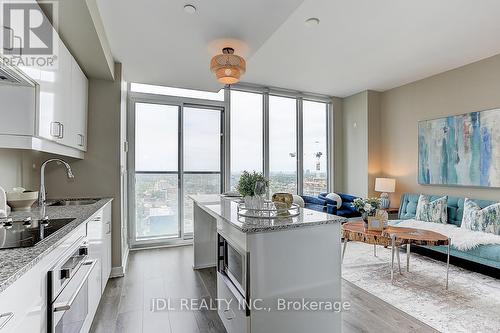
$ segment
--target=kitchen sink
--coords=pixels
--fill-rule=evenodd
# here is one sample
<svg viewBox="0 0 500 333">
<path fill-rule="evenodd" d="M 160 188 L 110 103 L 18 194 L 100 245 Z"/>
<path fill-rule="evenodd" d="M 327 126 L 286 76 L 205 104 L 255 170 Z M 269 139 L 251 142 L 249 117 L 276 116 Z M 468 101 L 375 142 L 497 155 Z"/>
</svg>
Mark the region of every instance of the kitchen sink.
<svg viewBox="0 0 500 333">
<path fill-rule="evenodd" d="M 94 203 L 98 202 L 98 199 L 80 199 L 76 200 L 61 200 L 54 203 L 49 206 L 78 206 L 96 204 Z"/>
</svg>

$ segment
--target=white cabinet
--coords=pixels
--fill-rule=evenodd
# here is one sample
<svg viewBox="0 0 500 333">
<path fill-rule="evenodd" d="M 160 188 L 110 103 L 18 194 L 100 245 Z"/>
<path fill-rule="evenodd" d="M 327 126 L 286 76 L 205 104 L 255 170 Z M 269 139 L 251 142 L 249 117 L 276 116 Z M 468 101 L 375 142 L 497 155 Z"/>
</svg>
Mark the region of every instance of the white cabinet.
<svg viewBox="0 0 500 333">
<path fill-rule="evenodd" d="M 38 136 L 64 144 L 68 142 L 66 130 L 68 126 L 71 97 L 71 64 L 72 56 L 66 48 L 62 41 L 58 40 L 58 56 L 56 65 L 52 68 L 40 68 L 22 67 L 21 69 L 39 85 L 38 131 Z"/>
<path fill-rule="evenodd" d="M 104 245 L 102 265 L 102 292 L 104 292 L 105 287 L 111 273 L 112 263 L 112 245 L 111 240 L 112 224 L 111 203 L 108 203 L 103 209 L 103 216 L 102 231 L 104 236 L 103 239 L 104 239 L 103 243 Z"/>
<path fill-rule="evenodd" d="M 33 111 L 36 107 L 36 96 L 35 89 L 31 87 L 18 86 L 6 84 L 0 84 L 0 101 L 2 101 L 0 127 L 0 135 L 22 135 L 31 136 L 35 134 L 35 114 Z"/>
<path fill-rule="evenodd" d="M 88 283 L 88 307 L 89 315 L 84 324 L 82 331 L 85 332 L 89 330 L 101 298 L 102 282 L 101 280 L 102 272 L 103 236 L 102 231 L 102 210 L 87 223 L 87 237 L 89 244 L 89 260 L 95 260 L 96 263 L 92 272 L 89 276 Z"/>
<path fill-rule="evenodd" d="M 39 98 L 37 135 L 46 139 L 50 140 L 84 151 L 86 150 L 87 113 L 88 88 L 88 81 L 76 61 L 69 52 L 64 44 L 60 39 L 57 63 L 55 68 L 42 69 L 27 67 L 20 67 L 21 70 L 38 84 Z"/>
<path fill-rule="evenodd" d="M 71 60 L 71 105 L 69 114 L 71 114 L 71 118 L 67 121 L 69 128 L 67 135 L 68 145 L 86 151 L 87 143 L 87 139 L 86 135 L 87 131 L 87 116 L 88 94 L 88 80 L 73 57 Z"/>
<path fill-rule="evenodd" d="M 78 153 L 86 151 L 87 141 L 87 115 L 88 93 L 88 80 L 54 28 L 54 53 L 57 57 L 52 66 L 37 67 L 33 66 L 19 66 L 19 70 L 35 82 L 37 87 L 8 87 L 0 84 L 0 97 L 7 96 L 12 89 L 20 89 L 16 94 L 26 94 L 25 90 L 30 89 L 35 96 L 36 103 L 32 99 L 26 99 L 23 104 L 19 104 L 15 98 L 2 99 L 7 106 L 14 105 L 2 115 L 13 125 L 7 134 L 0 124 L 0 134 L 6 134 L 16 136 L 27 135 L 57 143 L 73 149 Z M 12 148 L 4 143 L 3 148 Z M 53 152 L 61 154 L 61 151 L 53 150 Z M 67 156 L 79 155 L 75 153 Z M 51 152 L 46 149 L 39 150 Z M 25 147 L 29 150 L 33 147 Z M 26 131 L 33 128 L 33 131 Z"/>
<path fill-rule="evenodd" d="M 93 260 L 97 260 L 98 264 L 96 266 L 99 278 L 99 290 L 100 292 L 99 297 L 104 291 L 111 272 L 111 203 L 107 203 L 87 224 L 87 235 L 89 243 L 89 258 Z"/>
<path fill-rule="evenodd" d="M 97 263 L 94 269 L 96 273 L 98 280 L 98 288 L 100 293 L 103 288 L 101 276 L 102 276 L 102 260 L 104 252 L 104 236 L 102 230 L 102 210 L 87 223 L 87 236 L 89 244 L 89 251 L 88 255 L 90 260 L 96 260 Z"/>
</svg>

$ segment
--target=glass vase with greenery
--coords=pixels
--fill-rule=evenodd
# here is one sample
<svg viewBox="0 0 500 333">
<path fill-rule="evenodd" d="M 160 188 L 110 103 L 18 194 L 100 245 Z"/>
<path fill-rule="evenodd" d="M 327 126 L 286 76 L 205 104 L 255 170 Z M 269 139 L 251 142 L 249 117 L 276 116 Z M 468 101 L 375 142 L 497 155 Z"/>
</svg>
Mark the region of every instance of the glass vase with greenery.
<svg viewBox="0 0 500 333">
<path fill-rule="evenodd" d="M 371 216 L 375 216 L 376 212 L 380 207 L 381 203 L 380 202 L 380 198 L 368 198 L 364 199 L 360 198 L 355 198 L 352 204 L 352 206 L 360 213 L 361 213 L 363 221 L 366 223 L 368 222 L 368 217 Z"/>
<path fill-rule="evenodd" d="M 262 195 L 263 185 L 267 189 L 269 185 L 269 181 L 264 177 L 262 173 L 244 171 L 240 177 L 237 187 L 238 192 L 243 196 L 247 208 L 253 209 L 257 209 L 261 206 L 264 199 Z M 259 193 L 256 194 L 256 184 Z"/>
</svg>

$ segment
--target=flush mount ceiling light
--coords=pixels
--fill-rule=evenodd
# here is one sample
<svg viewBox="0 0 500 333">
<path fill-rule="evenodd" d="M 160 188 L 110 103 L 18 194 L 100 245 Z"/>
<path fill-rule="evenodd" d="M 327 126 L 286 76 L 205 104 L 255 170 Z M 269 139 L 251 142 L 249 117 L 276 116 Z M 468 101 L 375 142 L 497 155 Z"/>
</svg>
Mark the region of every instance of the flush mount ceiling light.
<svg viewBox="0 0 500 333">
<path fill-rule="evenodd" d="M 217 55 L 212 58 L 210 66 L 211 71 L 215 74 L 218 82 L 225 84 L 232 84 L 237 83 L 240 79 L 241 75 L 245 73 L 246 69 L 246 64 L 245 60 L 241 57 L 234 54 L 234 49 L 229 47 L 222 48 L 222 54 Z"/>
<path fill-rule="evenodd" d="M 194 14 L 196 11 L 197 10 L 195 6 L 190 4 L 188 4 L 184 6 L 184 11 L 189 14 Z"/>
<path fill-rule="evenodd" d="M 311 18 L 309 18 L 305 20 L 305 24 L 310 27 L 319 25 L 320 21 L 319 18 L 313 17 Z"/>
</svg>

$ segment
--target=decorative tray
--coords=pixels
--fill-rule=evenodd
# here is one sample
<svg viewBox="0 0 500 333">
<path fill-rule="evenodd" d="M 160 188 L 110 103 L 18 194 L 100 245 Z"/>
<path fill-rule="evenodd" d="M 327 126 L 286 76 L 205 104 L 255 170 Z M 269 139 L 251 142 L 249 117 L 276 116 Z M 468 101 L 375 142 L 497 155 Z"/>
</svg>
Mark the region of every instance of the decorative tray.
<svg viewBox="0 0 500 333">
<path fill-rule="evenodd" d="M 273 202 L 269 201 L 264 201 L 262 207 L 258 209 L 252 208 L 247 208 L 244 201 L 237 204 L 237 214 L 242 217 L 261 218 L 275 219 L 276 218 L 286 218 L 295 217 L 300 215 L 300 207 L 296 204 L 292 203 L 292 206 L 289 208 L 277 208 Z"/>
</svg>

